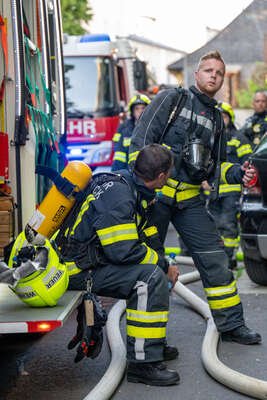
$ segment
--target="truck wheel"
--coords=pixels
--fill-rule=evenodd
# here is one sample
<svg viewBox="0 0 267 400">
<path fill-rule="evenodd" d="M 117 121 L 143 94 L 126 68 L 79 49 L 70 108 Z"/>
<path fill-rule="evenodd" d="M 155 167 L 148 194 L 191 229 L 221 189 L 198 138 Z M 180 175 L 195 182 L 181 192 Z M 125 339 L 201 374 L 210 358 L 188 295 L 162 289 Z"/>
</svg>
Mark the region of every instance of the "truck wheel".
<svg viewBox="0 0 267 400">
<path fill-rule="evenodd" d="M 249 258 L 245 257 L 244 262 L 246 269 L 246 271 L 250 279 L 257 284 L 267 286 L 267 264 L 266 260 L 261 259 L 261 261 L 256 261 Z"/>
</svg>

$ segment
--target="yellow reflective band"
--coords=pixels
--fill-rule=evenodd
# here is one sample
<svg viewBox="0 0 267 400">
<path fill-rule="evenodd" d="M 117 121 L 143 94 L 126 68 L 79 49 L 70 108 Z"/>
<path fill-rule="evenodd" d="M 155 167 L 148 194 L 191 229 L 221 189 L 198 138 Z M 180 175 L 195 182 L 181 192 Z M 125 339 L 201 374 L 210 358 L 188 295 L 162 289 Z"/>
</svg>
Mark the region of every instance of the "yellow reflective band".
<svg viewBox="0 0 267 400">
<path fill-rule="evenodd" d="M 221 180 L 223 183 L 227 183 L 226 176 L 227 171 L 234 165 L 231 163 L 230 163 L 225 162 L 221 164 Z"/>
<path fill-rule="evenodd" d="M 86 199 L 82 205 L 82 206 L 79 213 L 73 226 L 70 234 L 73 235 L 77 226 L 78 226 L 81 221 L 84 214 L 88 209 L 91 201 L 95 200 L 95 199 L 94 195 L 90 194 Z"/>
<path fill-rule="evenodd" d="M 197 189 L 190 189 L 179 192 L 179 190 L 176 194 L 176 201 L 178 202 L 190 199 L 191 198 L 198 196 L 200 192 L 199 188 Z"/>
<path fill-rule="evenodd" d="M 252 153 L 252 149 L 250 144 L 245 144 L 247 145 L 240 146 L 237 150 L 237 155 L 240 159 L 243 156 L 247 154 L 251 154 Z"/>
<path fill-rule="evenodd" d="M 129 162 L 135 161 L 139 152 L 140 151 L 135 151 L 137 152 L 130 153 L 129 156 Z"/>
<path fill-rule="evenodd" d="M 65 262 L 65 264 L 67 268 L 68 275 L 70 276 L 80 273 L 82 270 L 76 266 L 77 265 L 73 262 Z"/>
<path fill-rule="evenodd" d="M 127 154 L 124 152 L 120 152 L 118 151 L 114 153 L 114 160 L 120 161 L 122 162 L 126 162 Z"/>
<path fill-rule="evenodd" d="M 177 187 L 179 183 L 180 182 L 171 178 L 168 178 L 167 181 L 167 185 L 173 188 L 177 188 Z"/>
<path fill-rule="evenodd" d="M 180 182 L 178 186 L 178 190 L 181 191 L 187 190 L 190 189 L 200 189 L 201 185 L 197 184 L 190 184 L 186 182 Z"/>
<path fill-rule="evenodd" d="M 168 186 L 163 186 L 162 189 L 158 190 L 156 190 L 156 192 L 167 197 L 174 198 L 176 189 L 172 188 Z"/>
<path fill-rule="evenodd" d="M 158 261 L 158 256 L 157 252 L 149 247 L 144 243 L 142 243 L 147 249 L 147 250 L 146 254 L 144 258 L 140 263 L 141 264 L 151 264 L 156 265 Z"/>
<path fill-rule="evenodd" d="M 210 288 L 204 288 L 205 292 L 208 297 L 219 296 L 228 294 L 233 293 L 236 289 L 236 280 L 235 280 L 230 284 L 226 286 L 222 286 Z"/>
<path fill-rule="evenodd" d="M 220 194 L 224 193 L 235 192 L 241 192 L 241 185 L 239 184 L 221 184 L 219 187 L 219 192 Z"/>
<path fill-rule="evenodd" d="M 146 236 L 148 237 L 153 236 L 153 235 L 158 233 L 158 231 L 156 227 L 157 226 L 153 226 L 149 227 L 145 229 L 143 230 L 145 231 L 143 231 Z"/>
<path fill-rule="evenodd" d="M 115 133 L 112 140 L 114 141 L 112 142 L 119 142 L 121 135 L 120 133 Z"/>
<path fill-rule="evenodd" d="M 133 222 L 128 224 L 121 224 L 102 229 L 96 231 L 100 240 L 102 245 L 104 246 L 116 243 L 122 241 L 124 241 L 138 239 L 138 236 L 136 226 Z"/>
<path fill-rule="evenodd" d="M 125 147 L 129 147 L 131 143 L 131 138 L 129 137 L 127 137 L 123 139 L 123 146 Z"/>
<path fill-rule="evenodd" d="M 167 322 L 168 320 L 168 316 L 169 312 L 167 311 L 148 312 L 144 311 L 128 309 L 126 309 L 127 316 L 127 320 L 131 320 L 132 321 L 148 323 L 161 322 Z"/>
<path fill-rule="evenodd" d="M 240 237 L 234 238 L 230 238 L 222 237 L 222 238 L 224 242 L 224 246 L 227 247 L 234 247 L 234 248 L 239 246 L 240 239 L 238 238 Z"/>
<path fill-rule="evenodd" d="M 229 298 L 218 300 L 208 300 L 208 305 L 209 303 L 210 308 L 214 310 L 217 309 L 229 308 L 239 304 L 240 303 L 240 299 L 239 295 L 235 295 L 235 296 Z"/>
<path fill-rule="evenodd" d="M 240 140 L 236 139 L 233 139 L 227 142 L 228 147 L 229 146 L 231 146 L 238 147 L 240 144 Z"/>
<path fill-rule="evenodd" d="M 171 148 L 172 147 L 166 144 L 167 143 L 162 143 L 162 147 L 163 146 L 170 150 Z"/>
<path fill-rule="evenodd" d="M 139 338 L 149 339 L 160 338 L 165 338 L 166 336 L 166 327 L 152 328 L 146 328 L 127 325 L 127 335 L 132 337 Z"/>
</svg>

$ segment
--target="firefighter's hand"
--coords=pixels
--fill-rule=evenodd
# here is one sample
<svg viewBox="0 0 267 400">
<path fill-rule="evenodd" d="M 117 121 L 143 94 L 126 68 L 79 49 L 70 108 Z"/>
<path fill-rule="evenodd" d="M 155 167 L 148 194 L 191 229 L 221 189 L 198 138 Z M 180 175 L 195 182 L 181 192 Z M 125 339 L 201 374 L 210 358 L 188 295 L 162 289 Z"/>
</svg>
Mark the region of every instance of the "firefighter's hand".
<svg viewBox="0 0 267 400">
<path fill-rule="evenodd" d="M 171 282 L 173 287 L 176 283 L 178 279 L 180 273 L 178 267 L 178 265 L 174 264 L 170 265 L 169 266 L 167 276 L 169 281 Z"/>
<path fill-rule="evenodd" d="M 245 186 L 250 183 L 250 181 L 254 179 L 256 176 L 256 171 L 253 165 L 252 165 L 247 161 L 245 161 L 243 165 L 241 167 L 242 170 L 246 172 L 245 173 L 242 179 L 243 182 Z"/>
<path fill-rule="evenodd" d="M 207 180 L 203 181 L 202 181 L 201 185 L 202 189 L 206 191 L 210 191 L 212 188 L 209 184 Z"/>
</svg>

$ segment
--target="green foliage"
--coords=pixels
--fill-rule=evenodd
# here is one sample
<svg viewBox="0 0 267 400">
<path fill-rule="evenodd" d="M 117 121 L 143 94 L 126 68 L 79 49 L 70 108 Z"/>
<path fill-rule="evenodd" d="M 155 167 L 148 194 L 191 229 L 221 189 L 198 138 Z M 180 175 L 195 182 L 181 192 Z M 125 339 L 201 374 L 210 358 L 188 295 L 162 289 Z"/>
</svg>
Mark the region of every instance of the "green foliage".
<svg viewBox="0 0 267 400">
<path fill-rule="evenodd" d="M 258 90 L 267 89 L 267 64 L 262 62 L 257 62 L 254 70 L 251 75 L 251 77 L 248 81 L 247 83 L 247 87 L 240 90 L 236 93 L 237 103 L 238 101 L 238 106 L 241 108 L 250 108 L 251 106 L 252 100 L 254 93 Z"/>
<path fill-rule="evenodd" d="M 91 7 L 89 5 L 87 0 L 61 0 L 62 19 L 63 27 L 63 32 L 72 35 L 80 35 L 84 33 L 85 29 L 81 26 L 81 22 L 88 23 L 92 19 L 93 15 Z"/>
</svg>

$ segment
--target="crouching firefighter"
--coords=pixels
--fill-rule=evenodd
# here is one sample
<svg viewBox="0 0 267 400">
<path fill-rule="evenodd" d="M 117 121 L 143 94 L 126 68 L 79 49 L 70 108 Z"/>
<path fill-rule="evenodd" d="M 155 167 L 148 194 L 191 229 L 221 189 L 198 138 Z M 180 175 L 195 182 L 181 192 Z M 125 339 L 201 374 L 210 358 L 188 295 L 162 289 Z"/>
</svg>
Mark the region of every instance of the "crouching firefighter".
<svg viewBox="0 0 267 400">
<path fill-rule="evenodd" d="M 125 170 L 115 173 L 95 175 L 88 189 L 87 197 L 76 214 L 76 219 L 62 235 L 62 229 L 56 240 L 64 259 L 71 264 L 74 260 L 73 273 L 70 277 L 70 289 L 85 289 L 88 273 L 91 278 L 91 290 L 94 294 L 127 300 L 127 356 L 128 362 L 127 377 L 129 381 L 161 386 L 177 384 L 180 378 L 177 372 L 166 368 L 162 361 L 171 360 L 178 356 L 177 348 L 166 345 L 166 327 L 169 311 L 169 299 L 168 280 L 175 284 L 178 277 L 177 265 L 168 266 L 163 254 L 156 251 L 161 247 L 155 226 L 149 226 L 149 215 L 155 195 L 154 189 L 162 187 L 166 182 L 173 164 L 171 152 L 161 145 L 153 144 L 142 149 L 137 158 L 133 173 Z"/>
</svg>

